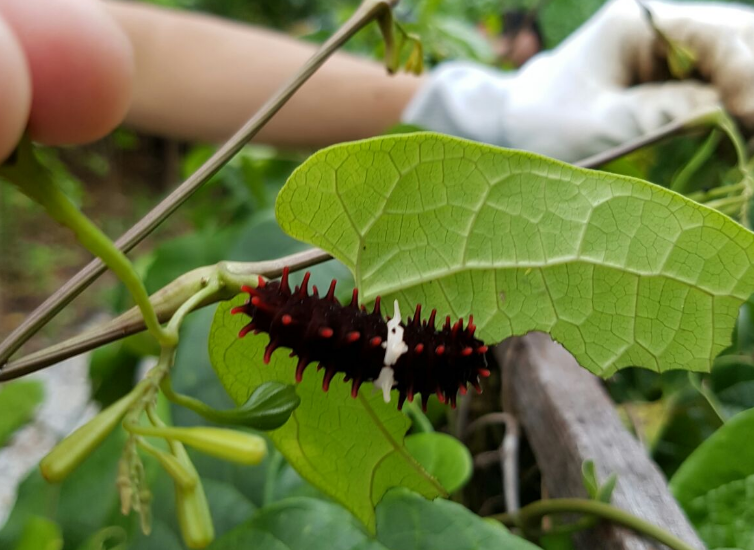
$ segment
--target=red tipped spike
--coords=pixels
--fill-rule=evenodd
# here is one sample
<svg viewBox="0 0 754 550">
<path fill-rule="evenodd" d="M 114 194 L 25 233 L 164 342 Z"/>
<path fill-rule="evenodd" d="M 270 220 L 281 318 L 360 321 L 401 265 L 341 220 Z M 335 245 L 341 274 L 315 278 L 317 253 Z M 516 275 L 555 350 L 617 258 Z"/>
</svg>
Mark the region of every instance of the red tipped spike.
<svg viewBox="0 0 754 550">
<path fill-rule="evenodd" d="M 422 394 L 422 411 L 425 412 L 427 411 L 427 406 L 429 398 L 429 395 Z"/>
<path fill-rule="evenodd" d="M 360 309 L 361 311 L 366 313 L 367 311 L 366 306 L 362 304 L 360 307 Z"/>
<path fill-rule="evenodd" d="M 304 371 L 309 363 L 308 359 L 304 357 L 300 357 L 296 368 L 295 379 L 297 383 L 301 383 Z"/>
<path fill-rule="evenodd" d="M 452 409 L 456 409 L 456 404 L 457 396 L 458 395 L 454 394 L 449 397 L 450 403 Z"/>
<path fill-rule="evenodd" d="M 357 398 L 358 396 L 359 389 L 362 383 L 362 381 L 358 379 L 354 379 L 352 383 L 351 394 L 352 398 Z"/>
<path fill-rule="evenodd" d="M 325 374 L 323 380 L 323 384 L 322 386 L 324 391 L 327 392 L 329 389 L 330 383 L 336 372 L 335 369 L 330 366 L 326 368 Z"/>
<path fill-rule="evenodd" d="M 250 294 L 257 294 L 256 289 L 253 288 L 247 285 L 242 285 L 241 290 L 242 292 Z"/>
<path fill-rule="evenodd" d="M 413 320 L 413 325 L 416 326 L 420 326 L 421 320 L 420 318 L 421 314 L 421 304 L 417 304 Z"/>
<path fill-rule="evenodd" d="M 415 354 L 419 354 L 423 352 L 424 348 L 424 344 L 417 344 L 414 349 Z"/>
<path fill-rule="evenodd" d="M 285 325 L 289 325 L 292 323 L 292 319 L 291 315 L 287 314 L 284 314 L 281 319 L 282 324 Z"/>
<path fill-rule="evenodd" d="M 358 289 L 354 287 L 352 294 L 352 299 L 349 305 L 358 309 Z"/>
<path fill-rule="evenodd" d="M 334 278 L 330 284 L 329 290 L 328 291 L 325 297 L 325 300 L 332 301 L 336 301 L 335 298 L 335 290 L 337 282 Z"/>
<path fill-rule="evenodd" d="M 406 398 L 405 394 L 401 392 L 398 399 L 398 410 L 402 410 L 403 406 L 405 402 Z"/>
<path fill-rule="evenodd" d="M 303 280 L 298 292 L 299 297 L 304 297 L 308 296 L 308 285 L 310 278 L 310 272 L 306 272 L 304 276 Z"/>
<path fill-rule="evenodd" d="M 322 327 L 324 328 L 320 328 L 318 332 L 320 337 L 324 338 L 328 338 L 332 337 L 334 333 L 332 328 L 326 327 Z"/>
<path fill-rule="evenodd" d="M 435 328 L 436 316 L 437 311 L 434 308 L 431 312 L 429 317 L 427 321 L 428 326 L 429 326 L 434 329 Z"/>
<path fill-rule="evenodd" d="M 261 298 L 257 296 L 253 296 L 255 297 L 252 297 L 250 303 L 255 306 L 258 307 L 259 307 L 262 302 Z"/>
<path fill-rule="evenodd" d="M 264 359 L 263 359 L 265 364 L 269 364 L 271 357 L 273 353 L 277 347 L 277 342 L 275 341 L 270 341 L 266 348 L 265 347 Z"/>
<path fill-rule="evenodd" d="M 467 332 L 469 335 L 473 335 L 475 333 L 476 327 L 473 322 L 473 315 L 470 315 L 468 321 Z"/>
<path fill-rule="evenodd" d="M 446 398 L 441 389 L 439 387 L 436 391 L 436 395 L 438 400 L 441 404 L 444 404 L 446 402 Z"/>
<path fill-rule="evenodd" d="M 414 390 L 413 386 L 410 386 L 407 391 L 407 398 L 409 402 L 413 402 L 414 398 Z"/>
<path fill-rule="evenodd" d="M 257 286 L 260 288 L 264 288 L 266 285 L 267 284 L 265 279 L 260 275 L 261 276 L 258 276 Z"/>
<path fill-rule="evenodd" d="M 445 351 L 445 346 L 441 345 L 435 348 L 435 351 L 436 355 L 441 356 Z"/>
<path fill-rule="evenodd" d="M 361 335 L 360 332 L 356 331 L 352 331 L 352 332 L 347 333 L 345 338 L 346 342 L 351 343 L 355 342 L 360 339 Z"/>
<path fill-rule="evenodd" d="M 287 266 L 283 268 L 280 285 L 280 291 L 286 294 L 290 294 L 291 292 L 288 280 L 290 268 Z"/>
<path fill-rule="evenodd" d="M 316 285 L 313 285 L 312 290 L 312 296 L 316 298 L 320 297 L 319 296 L 319 293 L 318 288 Z"/>
<path fill-rule="evenodd" d="M 232 308 L 231 310 L 231 314 L 233 314 L 244 313 L 246 310 L 246 306 L 244 305 L 240 306 L 237 306 Z"/>
<path fill-rule="evenodd" d="M 446 316 L 445 325 L 444 323 L 443 329 L 451 329 L 451 323 L 450 316 Z"/>
<path fill-rule="evenodd" d="M 460 318 L 454 325 L 452 329 L 452 334 L 454 337 L 458 335 L 457 334 L 463 330 L 463 318 Z"/>
<path fill-rule="evenodd" d="M 239 331 L 238 337 L 241 338 L 243 337 L 250 332 L 256 329 L 256 327 L 253 322 L 248 324 Z"/>
<path fill-rule="evenodd" d="M 466 385 L 464 384 L 466 383 L 459 383 L 459 390 L 461 394 L 462 395 L 466 395 L 468 390 Z"/>
<path fill-rule="evenodd" d="M 472 386 L 474 387 L 478 395 L 482 393 L 482 389 L 478 380 L 475 380 L 471 381 Z"/>
<path fill-rule="evenodd" d="M 373 309 L 373 313 L 380 315 L 381 315 L 381 298 L 382 297 L 378 296 L 375 299 L 374 307 Z"/>
<path fill-rule="evenodd" d="M 370 344 L 372 347 L 376 347 L 380 345 L 382 341 L 382 338 L 379 336 L 375 336 L 370 340 Z"/>
<path fill-rule="evenodd" d="M 487 345 L 483 345 L 479 347 L 476 350 L 477 353 L 482 354 L 486 353 L 488 350 L 489 349 Z"/>
<path fill-rule="evenodd" d="M 490 376 L 491 372 L 489 369 L 482 368 L 478 368 L 480 369 L 477 369 L 477 373 L 482 377 L 486 378 Z"/>
<path fill-rule="evenodd" d="M 473 349 L 470 347 L 466 347 L 461 351 L 461 355 L 464 356 L 469 356 L 473 353 Z"/>
</svg>

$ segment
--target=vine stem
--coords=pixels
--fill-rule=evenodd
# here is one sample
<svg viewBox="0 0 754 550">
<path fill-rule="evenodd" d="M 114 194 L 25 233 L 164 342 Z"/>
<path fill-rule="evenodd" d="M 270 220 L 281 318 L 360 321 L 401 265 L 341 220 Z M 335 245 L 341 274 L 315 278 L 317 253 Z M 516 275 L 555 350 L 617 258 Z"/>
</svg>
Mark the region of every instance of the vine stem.
<svg viewBox="0 0 754 550">
<path fill-rule="evenodd" d="M 87 216 L 82 213 L 60 189 L 53 180 L 50 172 L 44 169 L 35 155 L 31 141 L 25 136 L 19 145 L 15 153 L 14 161 L 1 168 L 0 174 L 12 182 L 23 193 L 43 207 L 50 217 L 73 232 L 79 242 L 90 252 L 101 260 L 124 284 L 136 303 L 144 320 L 146 327 L 161 345 L 166 346 L 175 345 L 176 341 L 160 325 L 143 282 L 126 256 Z"/>
<path fill-rule="evenodd" d="M 353 35 L 376 18 L 381 18 L 383 22 L 389 17 L 390 9 L 399 0 L 364 0 L 350 19 L 333 34 L 289 81 L 192 175 L 120 238 L 115 243 L 116 247 L 124 253 L 129 251 L 153 231 L 253 138 L 317 70 L 334 53 Z M 0 344 L 0 368 L 4 365 L 15 352 L 105 271 L 105 264 L 97 258 L 91 262 L 33 311 L 20 326 L 11 333 L 5 341 Z"/>
<path fill-rule="evenodd" d="M 573 498 L 560 498 L 537 501 L 521 508 L 516 514 L 500 514 L 489 516 L 505 524 L 521 527 L 525 531 L 536 521 L 548 515 L 574 513 L 586 514 L 610 521 L 628 528 L 653 539 L 665 545 L 673 550 L 697 550 L 665 530 L 644 520 L 611 505 L 596 500 Z"/>
</svg>

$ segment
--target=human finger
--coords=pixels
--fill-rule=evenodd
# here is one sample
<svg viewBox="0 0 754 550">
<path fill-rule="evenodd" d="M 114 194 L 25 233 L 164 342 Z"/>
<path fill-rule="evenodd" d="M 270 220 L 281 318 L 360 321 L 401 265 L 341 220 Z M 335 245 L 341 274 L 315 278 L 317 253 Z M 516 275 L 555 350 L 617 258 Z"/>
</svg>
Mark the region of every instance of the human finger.
<svg viewBox="0 0 754 550">
<path fill-rule="evenodd" d="M 0 74 L 2 78 L 0 82 L 0 163 L 11 153 L 25 128 L 29 113 L 31 101 L 31 83 L 30 76 L 24 55 L 21 47 L 10 28 L 0 16 Z"/>
<path fill-rule="evenodd" d="M 32 82 L 32 98 L 28 126 L 33 139 L 52 145 L 87 142 L 101 137 L 113 129 L 124 117 L 130 102 L 133 73 L 133 56 L 130 43 L 123 32 L 98 3 L 92 0 L 3 0 L 0 4 L 0 13 L 13 31 L 24 52 Z"/>
</svg>

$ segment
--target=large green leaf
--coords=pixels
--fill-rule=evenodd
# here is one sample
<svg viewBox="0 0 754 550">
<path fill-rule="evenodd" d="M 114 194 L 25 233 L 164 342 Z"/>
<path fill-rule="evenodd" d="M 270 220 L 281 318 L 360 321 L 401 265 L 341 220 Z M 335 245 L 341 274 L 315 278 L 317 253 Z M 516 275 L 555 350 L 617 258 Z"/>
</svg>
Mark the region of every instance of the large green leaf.
<svg viewBox="0 0 754 550">
<path fill-rule="evenodd" d="M 754 440 L 751 436 L 754 431 L 754 410 L 749 410 L 733 417 L 695 450 L 681 466 L 671 480 L 670 487 L 704 541 L 710 548 L 733 547 L 743 550 L 754 550 Z"/>
<path fill-rule="evenodd" d="M 258 548 L 267 550 L 535 550 L 539 547 L 509 533 L 501 524 L 486 521 L 459 504 L 439 499 L 432 502 L 406 490 L 393 490 L 388 493 L 377 508 L 377 531 L 376 540 L 369 537 L 346 511 L 332 503 L 312 498 L 298 497 L 286 499 L 261 509 L 249 520 L 217 540 L 209 550 L 234 550 L 246 548 Z"/>
<path fill-rule="evenodd" d="M 484 520 L 460 504 L 440 499 L 430 502 L 406 490 L 394 490 L 387 494 L 377 509 L 377 537 L 380 542 L 392 550 L 534 550 L 538 547 L 512 534 L 499 523 Z"/>
<path fill-rule="evenodd" d="M 572 352 L 583 366 L 604 377 L 625 366 L 637 365 L 660 371 L 671 369 L 708 370 L 711 361 L 729 342 L 739 306 L 754 290 L 754 235 L 729 218 L 663 188 L 632 178 L 582 169 L 533 154 L 499 148 L 437 134 L 426 133 L 389 136 L 329 147 L 315 154 L 296 170 L 277 198 L 276 213 L 281 226 L 294 237 L 327 250 L 352 270 L 364 300 L 397 298 L 407 311 L 420 302 L 454 318 L 473 314 L 482 339 L 491 342 L 535 330 L 548 332 Z"/>
<path fill-rule="evenodd" d="M 403 440 L 411 422 L 391 404 L 384 403 L 381 395 L 373 394 L 370 387 L 363 387 L 357 399 L 350 398 L 350 386 L 335 379 L 326 394 L 321 388 L 323 375 L 311 367 L 297 388 L 301 403 L 285 426 L 268 434 L 278 449 L 303 477 L 326 494 L 340 501 L 370 529 L 374 530 L 374 507 L 389 488 L 396 486 L 408 487 L 431 499 L 444 493 L 442 487 L 424 471 L 403 445 Z M 210 359 L 221 381 L 236 403 L 244 403 L 255 388 L 269 380 L 294 383 L 295 361 L 283 351 L 274 354 L 269 365 L 263 365 L 264 349 L 269 340 L 266 335 L 238 337 L 238 333 L 248 319 L 230 315 L 231 302 L 218 306 L 210 336 Z"/>
<path fill-rule="evenodd" d="M 286 499 L 268 506 L 261 510 L 249 521 L 240 525 L 210 546 L 209 550 L 233 550 L 248 549 L 281 550 L 386 550 L 384 546 L 369 538 L 358 523 L 345 510 L 334 504 L 311 498 L 297 497 Z"/>
</svg>

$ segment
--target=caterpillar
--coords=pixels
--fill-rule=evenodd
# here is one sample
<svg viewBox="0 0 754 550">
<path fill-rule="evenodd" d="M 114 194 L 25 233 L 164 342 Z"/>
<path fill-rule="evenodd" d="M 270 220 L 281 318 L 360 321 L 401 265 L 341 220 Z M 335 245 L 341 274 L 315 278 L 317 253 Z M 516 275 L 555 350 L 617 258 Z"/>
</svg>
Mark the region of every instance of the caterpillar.
<svg viewBox="0 0 754 550">
<path fill-rule="evenodd" d="M 398 409 L 402 408 L 406 399 L 413 401 L 415 395 L 420 394 L 425 411 L 430 394 L 435 394 L 442 403 L 448 402 L 455 407 L 458 392 L 466 394 L 469 383 L 480 393 L 479 377 L 489 377 L 485 354 L 489 347 L 474 336 L 476 328 L 470 315 L 465 329 L 462 318 L 452 325 L 449 315 L 439 331 L 435 326 L 437 312 L 433 308 L 427 320 L 421 320 L 421 304 L 417 305 L 414 315 L 402 323 L 398 302 L 394 301 L 394 314 L 386 320 L 382 318 L 380 297 L 376 298 L 371 312 L 358 304 L 358 289 L 354 289 L 350 304 L 344 307 L 335 296 L 336 279 L 332 281 L 325 296 L 321 297 L 315 285 L 310 295 L 308 289 L 310 273 L 306 272 L 301 285 L 291 290 L 288 279 L 290 270 L 286 266 L 279 281 L 266 281 L 260 276 L 257 288 L 242 286 L 242 291 L 249 294 L 248 302 L 231 310 L 232 314 L 245 314 L 252 319 L 239 331 L 239 338 L 251 333 L 268 333 L 270 340 L 264 352 L 264 363 L 268 363 L 277 348 L 290 348 L 290 357 L 299 357 L 294 378 L 300 383 L 307 365 L 316 361 L 325 372 L 322 387 L 327 391 L 335 374 L 343 372 L 345 382 L 352 381 L 351 394 L 355 399 L 363 382 L 370 382 L 382 390 L 385 402 L 389 402 L 391 388 L 399 391 Z"/>
</svg>

